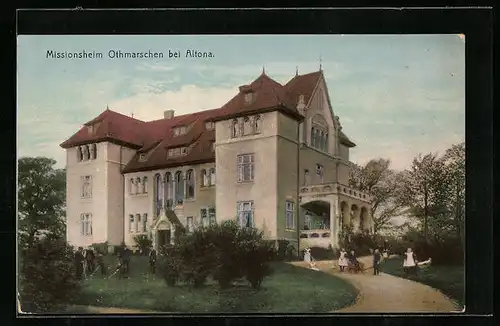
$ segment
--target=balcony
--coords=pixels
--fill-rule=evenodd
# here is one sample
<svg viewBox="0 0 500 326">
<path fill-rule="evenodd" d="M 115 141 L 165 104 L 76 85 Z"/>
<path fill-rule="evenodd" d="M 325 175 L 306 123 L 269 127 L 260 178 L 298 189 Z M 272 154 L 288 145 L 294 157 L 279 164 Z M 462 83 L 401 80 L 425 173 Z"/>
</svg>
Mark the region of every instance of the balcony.
<svg viewBox="0 0 500 326">
<path fill-rule="evenodd" d="M 317 247 L 328 248 L 331 243 L 331 239 L 332 237 L 331 233 L 329 229 L 315 229 L 311 230 L 300 230 L 300 244 L 301 248 L 310 247 Z"/>
<path fill-rule="evenodd" d="M 372 198 L 371 196 L 354 188 L 335 182 L 330 183 L 326 183 L 313 185 L 309 185 L 300 187 L 300 192 L 301 196 L 306 195 L 316 197 L 323 197 L 329 194 L 334 194 L 341 195 L 353 198 L 367 203 L 371 202 Z"/>
</svg>

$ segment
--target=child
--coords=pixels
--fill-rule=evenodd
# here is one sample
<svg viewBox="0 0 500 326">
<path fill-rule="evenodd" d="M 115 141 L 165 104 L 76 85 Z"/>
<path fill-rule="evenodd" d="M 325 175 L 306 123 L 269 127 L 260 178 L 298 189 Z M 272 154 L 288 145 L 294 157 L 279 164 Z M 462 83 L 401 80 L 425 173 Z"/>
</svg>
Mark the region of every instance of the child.
<svg viewBox="0 0 500 326">
<path fill-rule="evenodd" d="M 416 274 L 418 261 L 416 256 L 413 252 L 411 248 L 408 248 L 404 258 L 403 267 L 405 274 L 408 274 L 411 270 L 415 274 Z"/>
<path fill-rule="evenodd" d="M 379 249 L 375 249 L 374 253 L 373 254 L 373 263 L 374 275 L 379 275 L 380 271 L 381 253 L 380 255 Z"/>
<path fill-rule="evenodd" d="M 339 268 L 342 273 L 348 265 L 347 256 L 346 258 L 347 253 L 343 247 L 340 252 L 340 254 L 338 262 Z"/>
</svg>

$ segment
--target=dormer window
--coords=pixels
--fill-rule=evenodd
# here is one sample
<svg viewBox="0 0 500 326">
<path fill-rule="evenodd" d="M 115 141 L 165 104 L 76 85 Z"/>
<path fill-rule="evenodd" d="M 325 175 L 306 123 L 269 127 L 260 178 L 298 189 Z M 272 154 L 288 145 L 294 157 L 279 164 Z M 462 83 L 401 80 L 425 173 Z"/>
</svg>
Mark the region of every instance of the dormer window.
<svg viewBox="0 0 500 326">
<path fill-rule="evenodd" d="M 254 93 L 253 91 L 249 91 L 244 94 L 244 100 L 246 105 L 250 104 L 250 102 L 251 104 L 254 98 Z"/>
<path fill-rule="evenodd" d="M 182 126 L 174 128 L 174 135 L 177 136 L 183 135 L 187 133 L 187 127 L 185 126 Z"/>
<path fill-rule="evenodd" d="M 88 125 L 90 126 L 87 126 L 88 133 L 91 134 L 93 133 L 93 127 L 95 126 L 92 125 Z"/>
<path fill-rule="evenodd" d="M 181 155 L 183 155 L 187 154 L 187 148 L 185 147 L 181 147 Z"/>
<path fill-rule="evenodd" d="M 145 153 L 141 153 L 139 156 L 139 161 L 141 162 L 145 162 L 147 158 L 147 155 Z"/>
<path fill-rule="evenodd" d="M 205 125 L 206 130 L 211 130 L 215 129 L 215 123 L 213 122 L 206 122 Z"/>
<path fill-rule="evenodd" d="M 180 156 L 187 155 L 188 151 L 188 148 L 186 147 L 178 147 L 176 148 L 170 148 L 168 151 L 168 156 L 171 157 L 176 157 Z"/>
</svg>

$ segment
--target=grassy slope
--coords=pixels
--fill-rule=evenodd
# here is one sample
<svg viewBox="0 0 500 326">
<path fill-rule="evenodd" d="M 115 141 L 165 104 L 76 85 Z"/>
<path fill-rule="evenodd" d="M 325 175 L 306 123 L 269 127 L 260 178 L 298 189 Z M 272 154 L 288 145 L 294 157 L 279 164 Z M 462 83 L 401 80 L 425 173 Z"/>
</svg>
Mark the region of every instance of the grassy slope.
<svg viewBox="0 0 500 326">
<path fill-rule="evenodd" d="M 357 290 L 351 285 L 342 280 L 323 273 L 317 272 L 283 263 L 274 263 L 273 267 L 275 271 L 273 275 L 265 279 L 260 291 L 253 291 L 245 281 L 228 290 L 220 291 L 215 283 L 209 282 L 203 288 L 194 290 L 188 286 L 182 284 L 175 287 L 167 287 L 164 281 L 159 277 L 153 278 L 147 275 L 147 259 L 143 257 L 132 257 L 131 278 L 119 280 L 114 277 L 108 280 L 96 274 L 93 278 L 85 283 L 82 295 L 76 304 L 85 305 L 131 308 L 169 312 L 217 313 L 224 312 L 327 312 L 347 306 L 353 303 L 357 295 Z"/>
<path fill-rule="evenodd" d="M 438 266 L 432 265 L 425 268 L 419 269 L 417 276 L 408 275 L 406 278 L 428 285 L 437 289 L 456 301 L 460 307 L 464 307 L 464 290 L 465 286 L 464 273 L 464 266 Z M 388 274 L 400 277 L 405 277 L 402 269 L 403 261 L 399 258 L 387 260 L 382 267 L 382 271 Z"/>
</svg>

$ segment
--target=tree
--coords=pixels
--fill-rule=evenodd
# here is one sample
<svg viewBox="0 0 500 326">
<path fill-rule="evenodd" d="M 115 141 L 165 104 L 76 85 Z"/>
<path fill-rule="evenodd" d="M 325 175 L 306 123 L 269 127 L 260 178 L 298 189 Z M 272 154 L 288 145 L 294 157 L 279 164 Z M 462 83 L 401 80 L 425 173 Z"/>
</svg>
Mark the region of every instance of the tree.
<svg viewBox="0 0 500 326">
<path fill-rule="evenodd" d="M 33 246 L 38 237 L 43 236 L 54 238 L 63 238 L 65 235 L 65 221 L 63 217 L 65 205 L 66 187 L 66 177 L 65 170 L 59 169 L 53 169 L 56 161 L 52 159 L 43 157 L 23 157 L 18 160 L 18 197 L 19 241 L 21 248 L 27 248 Z"/>
<path fill-rule="evenodd" d="M 447 174 L 445 168 L 445 161 L 435 153 L 429 153 L 425 155 L 419 154 L 413 161 L 410 170 L 405 171 L 402 181 L 402 187 L 399 196 L 401 202 L 409 207 L 412 215 L 420 219 L 423 224 L 423 232 L 426 242 L 429 237 L 429 218 L 432 217 L 432 230 L 438 232 L 442 229 L 444 220 L 447 213 L 446 200 L 448 192 Z"/>
<path fill-rule="evenodd" d="M 465 234 L 464 233 L 465 209 L 465 177 L 466 179 L 465 170 L 465 142 L 453 145 L 446 151 L 443 157 L 446 165 L 446 168 L 448 183 L 450 187 L 450 195 L 449 210 L 452 212 L 455 230 L 457 236 L 463 247 Z"/>
<path fill-rule="evenodd" d="M 147 255 L 152 246 L 152 241 L 148 236 L 143 234 L 138 234 L 140 235 L 135 235 L 133 238 L 135 242 L 135 247 L 141 251 L 141 253 Z"/>
<path fill-rule="evenodd" d="M 374 224 L 374 233 L 378 233 L 379 231 L 388 227 L 392 218 L 401 214 L 403 207 L 402 203 L 398 200 L 396 195 L 398 191 L 401 177 L 400 174 L 390 169 L 390 161 L 386 159 L 371 159 L 365 166 L 361 166 L 354 164 L 351 165 L 349 177 L 349 185 L 361 191 L 366 192 L 373 197 L 372 206 L 372 216 Z"/>
</svg>

